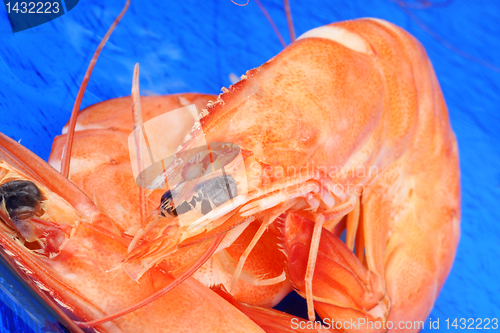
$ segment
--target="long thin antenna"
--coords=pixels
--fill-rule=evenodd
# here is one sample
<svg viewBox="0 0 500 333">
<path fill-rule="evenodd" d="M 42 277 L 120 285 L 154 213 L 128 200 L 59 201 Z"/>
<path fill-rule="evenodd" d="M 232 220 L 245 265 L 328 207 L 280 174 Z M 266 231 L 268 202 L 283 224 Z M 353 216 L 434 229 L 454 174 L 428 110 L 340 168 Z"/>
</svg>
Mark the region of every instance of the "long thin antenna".
<svg viewBox="0 0 500 333">
<path fill-rule="evenodd" d="M 118 23 L 124 15 L 130 4 L 130 0 L 127 0 L 121 12 L 110 27 L 98 46 L 90 62 L 79 90 L 73 107 L 71 117 L 69 122 L 66 141 L 62 159 L 61 172 L 64 177 L 68 178 L 70 165 L 71 154 L 75 128 L 78 114 L 85 91 L 92 72 L 95 66 L 97 60 L 104 46 Z"/>
<path fill-rule="evenodd" d="M 290 34 L 291 42 L 294 42 L 296 39 L 292 16 L 290 7 L 289 0 L 284 0 L 284 5 L 287 18 L 287 22 L 288 24 Z"/>
<path fill-rule="evenodd" d="M 433 7 L 434 8 L 442 8 L 447 6 L 456 0 L 446 0 L 442 2 L 434 2 L 426 0 L 416 0 L 416 2 L 412 2 L 404 0 L 391 0 L 398 3 L 403 2 L 405 7 L 415 9 L 424 9 Z"/>
<path fill-rule="evenodd" d="M 188 270 L 178 277 L 168 285 L 147 298 L 132 306 L 111 315 L 93 321 L 85 322 L 74 322 L 81 327 L 92 327 L 119 318 L 140 308 L 154 301 L 177 286 L 188 278 L 206 262 L 213 254 L 226 234 L 224 233 L 215 237 L 215 238 L 206 251 Z"/>
<path fill-rule="evenodd" d="M 482 59 L 472 55 L 464 51 L 450 43 L 440 36 L 420 20 L 408 7 L 405 1 L 399 0 L 394 0 L 409 17 L 424 31 L 444 46 L 453 52 L 467 59 L 496 72 L 500 74 L 500 67 L 497 66 Z"/>
<path fill-rule="evenodd" d="M 273 29 L 278 37 L 283 47 L 286 48 L 287 45 L 286 44 L 282 36 L 274 23 L 274 22 L 264 7 L 260 2 L 259 0 L 255 0 L 255 1 L 260 8 L 263 13 L 271 25 Z"/>
<path fill-rule="evenodd" d="M 152 165 L 154 162 L 153 156 L 143 123 L 142 114 L 139 85 L 139 65 L 137 62 L 134 68 L 132 91 L 131 93 L 132 97 L 132 111 L 134 136 L 136 148 L 136 156 L 138 167 L 139 177 L 143 177 L 144 165 L 143 151 L 141 143 L 143 138 L 145 139 Z M 139 187 L 140 211 L 140 222 L 143 223 L 148 215 L 146 194 L 142 183 Z"/>
</svg>

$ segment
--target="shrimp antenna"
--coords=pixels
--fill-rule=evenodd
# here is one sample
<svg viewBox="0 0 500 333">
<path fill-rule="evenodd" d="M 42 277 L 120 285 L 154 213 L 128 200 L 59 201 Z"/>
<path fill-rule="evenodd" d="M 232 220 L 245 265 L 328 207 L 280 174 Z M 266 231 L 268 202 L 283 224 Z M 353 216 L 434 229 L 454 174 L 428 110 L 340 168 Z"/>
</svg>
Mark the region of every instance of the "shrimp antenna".
<svg viewBox="0 0 500 333">
<path fill-rule="evenodd" d="M 292 42 L 296 41 L 296 37 L 293 22 L 290 6 L 289 0 L 284 0 L 284 5 L 287 18 L 287 22 L 288 24 L 291 41 Z"/>
<path fill-rule="evenodd" d="M 260 2 L 259 0 L 255 0 L 255 1 L 271 25 L 273 29 L 278 37 L 283 47 L 286 48 L 287 45 L 286 44 L 282 36 L 274 23 L 274 22 L 268 13 L 265 8 Z"/>
<path fill-rule="evenodd" d="M 394 0 L 407 15 L 425 32 L 448 49 L 462 57 L 478 64 L 498 73 L 500 73 L 500 67 L 468 53 L 450 43 L 435 32 L 419 19 L 409 8 L 412 8 L 405 1 L 399 0 Z M 452 1 L 446 1 L 440 4 L 441 6 L 448 5 Z M 431 4 L 428 6 L 434 5 L 433 3 L 429 2 L 423 2 L 423 4 Z"/>
<path fill-rule="evenodd" d="M 143 151 L 141 145 L 141 136 L 145 140 L 150 157 L 151 163 L 154 163 L 154 161 L 151 149 L 142 120 L 142 110 L 140 98 L 139 83 L 139 64 L 137 63 L 134 68 L 132 91 L 132 113 L 134 124 L 134 136 L 136 147 L 136 153 L 139 173 L 139 177 L 142 177 L 142 173 L 144 170 L 144 166 Z M 145 220 L 148 214 L 147 208 L 147 198 L 143 186 L 139 186 L 140 196 L 140 219 L 141 223 Z"/>
<path fill-rule="evenodd" d="M 74 322 L 81 327 L 91 327 L 108 322 L 109 321 L 114 320 L 145 306 L 159 298 L 179 285 L 189 277 L 197 270 L 212 256 L 224 237 L 225 233 L 217 235 L 203 255 L 185 272 L 165 287 L 152 295 L 132 306 L 122 310 L 114 314 L 93 321 L 85 322 Z"/>
<path fill-rule="evenodd" d="M 127 0 L 121 12 L 112 24 L 98 46 L 90 62 L 78 92 L 72 111 L 71 117 L 69 122 L 67 136 L 61 164 L 61 174 L 66 178 L 68 178 L 70 165 L 71 154 L 76 122 L 83 97 L 91 74 L 95 66 L 97 60 L 104 46 L 118 23 L 124 15 L 130 4 L 130 0 Z"/>
</svg>

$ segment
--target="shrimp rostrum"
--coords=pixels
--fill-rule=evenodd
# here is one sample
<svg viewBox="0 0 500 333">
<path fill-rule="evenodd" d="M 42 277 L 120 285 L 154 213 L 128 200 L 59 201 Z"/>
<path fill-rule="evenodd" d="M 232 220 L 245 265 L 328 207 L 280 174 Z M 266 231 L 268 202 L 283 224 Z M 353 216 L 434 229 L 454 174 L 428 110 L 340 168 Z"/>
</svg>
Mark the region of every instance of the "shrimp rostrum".
<svg viewBox="0 0 500 333">
<path fill-rule="evenodd" d="M 159 178 L 178 179 L 177 186 L 164 195 L 161 207 L 152 214 L 136 234 L 126 261 L 135 277 L 140 276 L 149 268 L 194 244 L 198 244 L 222 233 L 227 233 L 218 251 L 194 276 L 206 284 L 221 283 L 238 298 L 245 298 L 244 292 L 234 292 L 242 282 L 248 285 L 247 293 L 256 293 L 259 288 L 281 284 L 270 297 L 275 303 L 291 285 L 307 300 L 309 319 L 315 319 L 314 309 L 321 317 L 336 320 L 363 318 L 373 321 L 425 320 L 451 268 L 459 236 L 460 204 L 459 170 L 457 144 L 449 122 L 446 106 L 431 64 L 422 46 L 404 30 L 382 20 L 361 19 L 332 24 L 309 31 L 265 64 L 246 73 L 241 80 L 227 89 L 201 113 L 202 118 L 181 146 L 177 159 L 166 166 Z M 191 173 L 203 174 L 207 168 L 198 149 L 202 142 L 235 144 L 241 150 L 243 171 L 219 173 L 189 189 L 184 184 L 193 178 Z M 231 179 L 227 190 L 235 193 L 203 211 L 202 203 L 218 186 L 214 179 Z M 180 202 L 189 203 L 179 210 L 172 209 L 171 198 L 183 192 Z M 284 253 L 283 264 L 278 266 L 271 248 Z M 250 270 L 258 260 L 262 273 Z M 345 242 L 339 238 L 345 231 Z"/>
</svg>

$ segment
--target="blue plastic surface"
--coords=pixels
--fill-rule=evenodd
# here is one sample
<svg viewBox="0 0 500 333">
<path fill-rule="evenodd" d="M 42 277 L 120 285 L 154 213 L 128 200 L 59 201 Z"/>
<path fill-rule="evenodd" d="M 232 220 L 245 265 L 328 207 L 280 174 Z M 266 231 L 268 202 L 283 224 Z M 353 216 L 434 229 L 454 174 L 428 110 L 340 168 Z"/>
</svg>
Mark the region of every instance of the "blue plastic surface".
<svg viewBox="0 0 500 333">
<path fill-rule="evenodd" d="M 434 66 L 448 105 L 452 125 L 459 142 L 462 184 L 462 233 L 455 263 L 431 314 L 432 320 L 440 319 L 440 331 L 447 331 L 444 324 L 445 318 L 500 318 L 499 250 L 500 222 L 499 200 L 500 194 L 500 73 L 479 64 L 450 50 L 446 42 L 484 61 L 500 66 L 500 1 L 463 0 L 425 9 L 413 9 L 412 13 L 444 40 L 438 41 L 423 30 L 394 2 L 389 0 L 353 1 L 324 0 L 290 0 L 297 34 L 331 22 L 362 17 L 376 17 L 388 20 L 406 29 L 423 43 Z M 234 72 L 238 76 L 268 60 L 282 49 L 277 37 L 253 0 L 247 6 L 238 7 L 229 0 L 184 0 L 180 1 L 134 1 L 101 54 L 87 89 L 82 107 L 111 98 L 130 94 L 134 63 L 141 65 L 141 92 L 146 95 L 185 92 L 219 93 L 221 87 L 230 85 L 229 74 Z M 98 43 L 121 8 L 124 1 L 83 0 L 70 12 L 55 20 L 32 29 L 13 34 L 5 11 L 0 7 L 0 131 L 17 140 L 43 158 L 48 158 L 52 141 L 69 118 L 75 96 L 89 61 Z M 288 42 L 289 38 L 281 0 L 261 0 Z M 1 332 L 8 332 L 10 325 L 4 319 L 9 310 L 27 322 L 29 317 L 20 309 L 6 305 L 7 294 L 0 290 Z M 429 329 L 427 321 L 424 332 L 439 331 Z"/>
<path fill-rule="evenodd" d="M 51 308 L 42 301 L 8 266 L 4 260 L 0 257 L 0 315 L 2 332 L 43 333 L 68 333 L 69 331 L 59 322 L 60 318 L 53 312 Z"/>
</svg>

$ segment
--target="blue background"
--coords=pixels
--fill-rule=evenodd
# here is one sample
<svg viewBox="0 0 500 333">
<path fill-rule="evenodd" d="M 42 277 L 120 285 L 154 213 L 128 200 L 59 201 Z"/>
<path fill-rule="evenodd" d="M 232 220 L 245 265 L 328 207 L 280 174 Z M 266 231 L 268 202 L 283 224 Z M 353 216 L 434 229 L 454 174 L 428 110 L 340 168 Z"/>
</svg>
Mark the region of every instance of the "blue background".
<svg viewBox="0 0 500 333">
<path fill-rule="evenodd" d="M 329 0 L 325 1 L 290 0 L 296 31 L 299 35 L 310 29 L 336 21 L 365 17 L 383 18 L 406 29 L 420 40 L 427 50 L 441 84 L 449 109 L 451 121 L 459 143 L 462 184 L 462 233 L 455 263 L 431 314 L 433 320 L 440 318 L 441 330 L 446 331 L 444 320 L 448 318 L 500 318 L 499 248 L 500 146 L 500 68 L 479 64 L 480 60 L 500 67 L 500 1 L 458 0 L 424 9 L 411 9 L 411 13 L 442 39 L 432 36 L 395 2 L 390 0 L 352 1 Z M 138 61 L 141 67 L 141 92 L 145 95 L 184 92 L 218 93 L 221 87 L 230 85 L 229 73 L 239 76 L 249 69 L 258 66 L 283 49 L 275 34 L 254 1 L 243 7 L 238 7 L 229 0 L 184 0 L 180 1 L 134 1 L 103 51 L 94 71 L 83 101 L 83 107 L 111 98 L 130 94 L 133 66 Z M 55 20 L 29 30 L 12 34 L 5 10 L 0 7 L 0 131 L 17 140 L 43 158 L 48 158 L 52 141 L 69 118 L 75 96 L 89 61 L 98 43 L 123 5 L 122 1 L 83 0 L 70 12 Z M 281 0 L 262 0 L 288 43 L 289 36 Z M 9 299 L 0 289 L 0 298 L 7 305 Z"/>
</svg>

